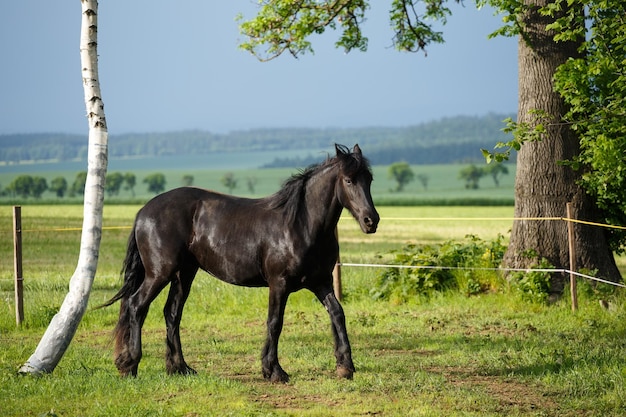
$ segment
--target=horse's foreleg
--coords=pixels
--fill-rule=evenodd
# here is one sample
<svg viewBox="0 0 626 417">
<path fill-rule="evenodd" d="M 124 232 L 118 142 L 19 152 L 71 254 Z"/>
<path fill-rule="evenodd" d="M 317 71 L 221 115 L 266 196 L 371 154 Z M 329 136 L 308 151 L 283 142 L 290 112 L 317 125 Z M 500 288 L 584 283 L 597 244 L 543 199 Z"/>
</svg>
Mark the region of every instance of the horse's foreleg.
<svg viewBox="0 0 626 417">
<path fill-rule="evenodd" d="M 179 330 L 182 316 L 183 308 L 189 294 L 192 281 L 197 270 L 195 269 L 191 272 L 180 273 L 178 278 L 171 283 L 167 301 L 164 308 L 164 314 L 166 325 L 167 338 L 166 341 L 167 348 L 166 353 L 166 369 L 169 374 L 196 374 L 195 370 L 188 366 L 184 359 L 182 349 Z"/>
<path fill-rule="evenodd" d="M 341 378 L 352 379 L 355 368 L 352 359 L 351 347 L 348 338 L 343 308 L 335 296 L 332 287 L 325 287 L 314 291 L 316 295 L 325 307 L 329 314 L 331 321 L 335 348 L 336 366 L 337 375 Z"/>
<path fill-rule="evenodd" d="M 285 309 L 288 297 L 288 293 L 283 285 L 270 285 L 267 327 L 267 335 L 262 354 L 262 366 L 263 376 L 272 382 L 283 382 L 285 383 L 289 381 L 289 376 L 281 367 L 278 360 L 278 342 L 283 325 Z"/>
</svg>

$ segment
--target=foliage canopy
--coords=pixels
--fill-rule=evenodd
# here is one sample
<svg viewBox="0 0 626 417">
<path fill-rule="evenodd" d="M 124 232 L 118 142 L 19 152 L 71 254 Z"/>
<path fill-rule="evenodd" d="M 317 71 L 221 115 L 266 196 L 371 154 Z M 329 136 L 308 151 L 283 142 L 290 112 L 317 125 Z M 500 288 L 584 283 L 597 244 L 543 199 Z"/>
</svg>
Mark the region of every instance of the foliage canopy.
<svg viewBox="0 0 626 417">
<path fill-rule="evenodd" d="M 556 88 L 571 108 L 564 118 L 572 127 L 580 138 L 581 152 L 568 163 L 577 169 L 583 169 L 582 184 L 587 192 L 594 196 L 599 207 L 604 211 L 606 219 L 611 224 L 626 225 L 626 6 L 625 2 L 571 0 L 580 8 L 585 8 L 587 14 L 570 14 L 554 25 L 561 38 L 566 39 L 578 35 L 569 23 L 572 19 L 581 21 L 575 27 L 588 27 L 590 35 L 583 44 L 580 58 L 572 58 L 558 70 L 555 76 Z M 626 241 L 626 233 L 613 232 L 614 249 L 619 249 Z"/>
<path fill-rule="evenodd" d="M 276 58 L 286 51 L 296 57 L 306 53 L 312 53 L 313 49 L 309 40 L 310 35 L 323 33 L 328 28 L 340 31 L 336 46 L 348 52 L 354 49 L 365 51 L 368 45 L 368 40 L 361 31 L 361 24 L 365 19 L 366 10 L 370 8 L 367 0 L 342 0 L 326 1 L 306 0 L 302 1 L 282 0 L 263 0 L 258 13 L 253 19 L 246 21 L 239 15 L 241 32 L 249 39 L 241 44 L 241 48 L 250 52 L 261 60 L 266 61 Z M 396 49 L 409 52 L 425 51 L 426 46 L 431 43 L 443 43 L 442 33 L 433 29 L 428 20 L 444 23 L 451 12 L 446 3 L 439 0 L 392 0 L 389 13 L 390 25 L 393 31 L 393 41 Z"/>
</svg>

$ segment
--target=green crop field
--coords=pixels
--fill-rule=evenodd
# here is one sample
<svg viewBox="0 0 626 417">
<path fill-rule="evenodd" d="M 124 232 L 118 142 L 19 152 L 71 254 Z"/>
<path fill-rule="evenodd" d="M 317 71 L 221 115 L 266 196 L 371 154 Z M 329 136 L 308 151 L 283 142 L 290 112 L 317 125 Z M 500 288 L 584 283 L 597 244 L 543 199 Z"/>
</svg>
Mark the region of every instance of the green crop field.
<svg viewBox="0 0 626 417">
<path fill-rule="evenodd" d="M 580 293 L 580 311 L 572 313 L 567 296 L 549 306 L 523 301 L 504 281 L 498 290 L 469 297 L 455 291 L 403 303 L 375 300 L 368 294 L 381 271 L 374 267 L 343 267 L 344 305 L 357 373 L 352 381 L 335 379 L 329 316 L 313 295 L 305 291 L 290 296 L 280 348 L 281 363 L 292 379 L 287 385 L 264 382 L 260 369 L 260 352 L 264 339 L 268 289 L 249 289 L 227 285 L 202 273 L 197 276 L 183 318 L 181 334 L 187 360 L 199 373 L 189 377 L 166 376 L 163 357 L 165 332 L 162 316 L 163 295 L 155 301 L 143 329 L 144 355 L 137 378 L 118 378 L 112 359 L 111 332 L 117 319 L 117 307 L 87 311 L 66 354 L 53 374 L 36 378 L 16 375 L 16 370 L 30 356 L 66 294 L 68 282 L 76 264 L 80 234 L 82 206 L 24 205 L 22 209 L 26 321 L 20 329 L 15 327 L 12 276 L 11 209 L 0 206 L 0 414 L 6 416 L 412 416 L 620 416 L 626 414 L 626 298 L 619 291 L 604 309 L 593 296 Z M 488 240 L 507 232 L 511 225 L 512 207 L 379 207 L 382 221 L 376 235 L 363 235 L 348 214 L 339 221 L 342 261 L 348 263 L 386 263 L 388 251 L 401 249 L 406 243 L 434 243 L 462 239 L 469 233 Z M 97 305 L 115 293 L 130 225 L 139 206 L 106 206 L 98 270 L 89 304 Z"/>
<path fill-rule="evenodd" d="M 233 193 L 240 196 L 257 197 L 268 195 L 278 190 L 281 184 L 290 176 L 298 172 L 298 168 L 261 169 L 257 167 L 274 156 L 284 156 L 289 154 L 267 154 L 225 153 L 216 155 L 200 155 L 184 157 L 167 157 L 143 159 L 123 159 L 109 162 L 108 172 L 132 173 L 136 176 L 135 197 L 144 201 L 152 197 L 143 181 L 146 176 L 157 172 L 166 175 L 166 189 L 174 188 L 182 185 L 183 176 L 190 175 L 194 178 L 193 185 L 223 192 L 229 191 L 220 181 L 226 173 L 233 173 L 238 183 Z M 388 177 L 388 166 L 373 166 L 374 180 L 371 190 L 375 198 L 383 202 L 396 201 L 404 201 L 409 203 L 458 201 L 477 200 L 505 201 L 512 206 L 515 165 L 507 165 L 509 173 L 501 177 L 499 187 L 489 175 L 482 178 L 478 189 L 467 189 L 464 182 L 459 178 L 459 172 L 470 164 L 447 164 L 445 165 L 418 165 L 412 166 L 416 179 L 408 184 L 405 190 L 399 193 L 393 191 L 397 185 Z M 0 165 L 0 190 L 6 187 L 19 175 L 42 176 L 50 184 L 53 178 L 62 176 L 71 186 L 78 172 L 86 171 L 86 162 L 78 162 L 12 165 Z M 107 196 L 107 200 L 117 202 L 132 199 L 131 190 L 122 190 L 118 196 Z M 60 200 L 48 190 L 41 198 L 47 202 L 68 201 L 68 196 Z M 256 184 L 253 192 L 247 187 L 248 179 L 254 179 Z M 426 187 L 416 178 L 424 175 L 427 179 Z M 0 204 L 10 202 L 8 197 L 0 197 Z M 76 197 L 73 202 L 81 202 Z"/>
</svg>

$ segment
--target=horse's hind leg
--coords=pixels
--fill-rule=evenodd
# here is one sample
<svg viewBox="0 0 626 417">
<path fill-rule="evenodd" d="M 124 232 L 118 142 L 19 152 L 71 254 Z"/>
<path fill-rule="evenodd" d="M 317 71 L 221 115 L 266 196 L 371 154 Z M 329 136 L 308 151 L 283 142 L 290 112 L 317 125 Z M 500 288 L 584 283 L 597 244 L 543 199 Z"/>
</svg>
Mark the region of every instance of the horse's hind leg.
<svg viewBox="0 0 626 417">
<path fill-rule="evenodd" d="M 315 294 L 325 307 L 329 314 L 331 321 L 335 348 L 336 366 L 337 375 L 341 378 L 352 379 L 355 368 L 352 359 L 351 348 L 348 337 L 346 327 L 344 311 L 334 294 L 332 287 L 328 287 L 324 286 L 314 290 Z"/>
<path fill-rule="evenodd" d="M 115 356 L 115 363 L 121 375 L 125 376 L 129 375 L 136 376 L 139 364 L 142 354 L 141 329 L 148 313 L 150 304 L 165 286 L 167 281 L 160 282 L 155 280 L 145 279 L 137 292 L 122 302 L 120 318 L 120 322 L 125 321 L 125 328 L 123 334 L 118 331 Z"/>
<path fill-rule="evenodd" d="M 164 308 L 164 314 L 167 332 L 166 369 L 169 374 L 196 374 L 195 370 L 188 366 L 183 357 L 179 331 L 183 308 L 189 294 L 191 285 L 197 271 L 197 267 L 182 269 L 171 284 L 167 301 Z"/>
</svg>

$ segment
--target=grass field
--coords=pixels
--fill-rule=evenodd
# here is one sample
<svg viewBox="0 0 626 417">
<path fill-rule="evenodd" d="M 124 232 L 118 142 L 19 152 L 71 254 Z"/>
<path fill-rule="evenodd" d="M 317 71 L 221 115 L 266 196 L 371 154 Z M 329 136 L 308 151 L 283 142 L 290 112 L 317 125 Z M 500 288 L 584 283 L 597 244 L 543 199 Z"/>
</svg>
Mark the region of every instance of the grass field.
<svg viewBox="0 0 626 417">
<path fill-rule="evenodd" d="M 626 298 L 619 293 L 605 310 L 594 298 L 581 293 L 580 310 L 572 314 L 567 297 L 549 306 L 525 303 L 503 284 L 498 292 L 469 297 L 453 292 L 402 304 L 373 300 L 368 293 L 379 271 L 375 268 L 345 267 L 343 271 L 345 309 L 357 372 L 353 381 L 336 380 L 328 315 L 310 292 L 299 292 L 290 297 L 280 349 L 281 364 L 293 379 L 288 385 L 265 383 L 260 373 L 260 351 L 264 337 L 268 290 L 239 288 L 222 283 L 201 273 L 196 280 L 183 317 L 182 336 L 186 359 L 200 373 L 192 377 L 169 377 L 165 375 L 164 352 L 163 296 L 155 301 L 144 327 L 144 355 L 137 379 L 119 379 L 112 361 L 111 333 L 117 317 L 117 309 L 88 310 L 65 357 L 53 373 L 39 378 L 16 376 L 16 370 L 30 356 L 67 292 L 67 284 L 75 266 L 79 241 L 82 206 L 29 206 L 23 206 L 23 227 L 26 324 L 15 328 L 12 280 L 11 208 L 0 206 L 0 415 L 13 416 L 363 416 L 618 416 L 626 414 Z M 354 221 L 347 216 L 338 223 L 343 262 L 382 263 L 389 251 L 409 243 L 440 242 L 473 234 L 487 240 L 509 231 L 513 207 L 379 207 L 382 219 L 376 235 L 362 235 Z M 115 292 L 127 235 L 138 206 L 107 206 L 97 275 L 89 305 L 100 304 Z"/>
<path fill-rule="evenodd" d="M 174 188 L 181 185 L 183 176 L 190 175 L 194 177 L 194 185 L 223 192 L 228 191 L 220 181 L 226 172 L 232 172 L 238 181 L 238 185 L 232 192 L 237 195 L 252 197 L 268 195 L 278 190 L 281 184 L 291 175 L 299 171 L 295 169 L 260 169 L 256 168 L 263 159 L 257 155 L 226 154 L 220 155 L 181 157 L 110 161 L 108 172 L 133 173 L 136 177 L 137 183 L 134 191 L 137 198 L 145 200 L 153 196 L 147 191 L 147 186 L 142 182 L 145 177 L 158 171 L 166 175 L 166 189 Z M 508 165 L 509 174 L 502 176 L 500 186 L 496 185 L 491 177 L 484 177 L 480 182 L 480 188 L 476 190 L 466 189 L 463 181 L 458 178 L 459 171 L 468 164 L 447 164 L 445 165 L 416 165 L 411 168 L 416 176 L 423 175 L 429 177 L 426 188 L 416 179 L 401 193 L 391 192 L 397 185 L 388 177 L 387 166 L 373 166 L 374 178 L 372 190 L 375 199 L 382 200 L 438 201 L 472 199 L 505 199 L 512 203 L 515 172 L 515 165 Z M 0 166 L 0 189 L 6 188 L 17 175 L 25 174 L 45 177 L 49 185 L 54 177 L 63 176 L 71 186 L 78 172 L 87 170 L 85 162 Z M 133 196 L 129 190 L 122 190 L 119 196 L 107 196 L 107 200 L 120 200 L 129 199 Z M 247 187 L 248 178 L 256 178 L 256 186 L 253 194 Z M 44 200 L 57 200 L 53 193 L 47 192 L 42 195 Z M 0 204 L 7 201 L 7 197 L 0 198 Z M 81 203 L 75 197 L 74 202 Z M 203 158 L 210 158 L 207 162 Z"/>
</svg>

